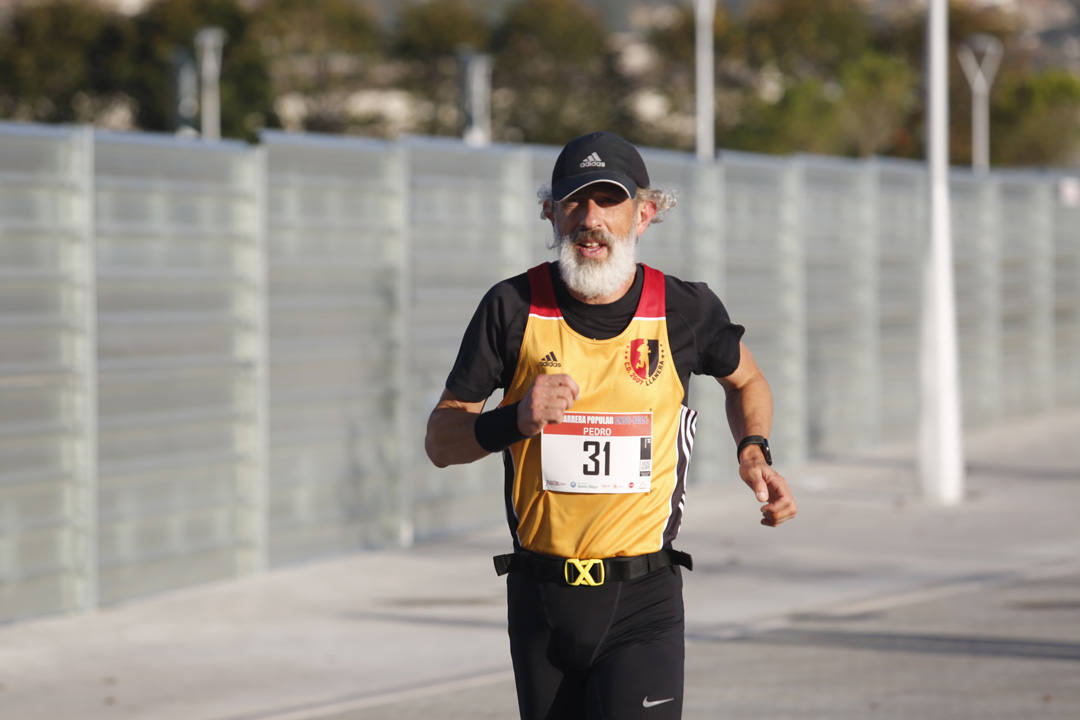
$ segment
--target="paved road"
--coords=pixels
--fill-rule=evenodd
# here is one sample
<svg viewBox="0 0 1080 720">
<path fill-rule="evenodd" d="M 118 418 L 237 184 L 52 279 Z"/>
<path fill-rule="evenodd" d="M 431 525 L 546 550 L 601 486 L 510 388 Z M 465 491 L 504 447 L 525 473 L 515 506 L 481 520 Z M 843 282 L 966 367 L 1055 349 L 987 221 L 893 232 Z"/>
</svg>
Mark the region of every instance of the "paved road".
<svg viewBox="0 0 1080 720">
<path fill-rule="evenodd" d="M 800 518 L 776 531 L 758 526 L 754 499 L 734 481 L 723 488 L 693 488 L 680 545 L 695 555 L 695 572 L 685 574 L 688 621 L 686 718 L 1079 718 L 1080 710 L 1080 535 L 1075 518 L 1080 502 L 1080 408 L 968 434 L 968 496 L 961 506 L 942 509 L 919 498 L 911 449 L 897 448 L 839 462 L 818 462 L 786 470 L 801 502 Z M 131 718 L 194 720 L 323 720 L 516 717 L 507 655 L 503 587 L 490 571 L 489 555 L 506 549 L 505 529 L 497 529 L 405 551 L 368 553 L 152 598 L 88 615 L 48 619 L 0 628 L 0 719 Z"/>
<path fill-rule="evenodd" d="M 1022 718 L 1077 718 L 1080 714 L 1080 572 L 1059 569 L 975 579 L 820 612 L 808 611 L 741 629 L 700 627 L 688 633 L 686 719 L 738 718 L 748 720 L 787 718 L 865 719 L 964 718 L 1015 720 Z M 512 676 L 497 672 L 430 687 L 421 687 L 359 701 L 349 711 L 300 712 L 292 717 L 328 720 L 394 720 L 405 718 L 516 718 Z"/>
</svg>

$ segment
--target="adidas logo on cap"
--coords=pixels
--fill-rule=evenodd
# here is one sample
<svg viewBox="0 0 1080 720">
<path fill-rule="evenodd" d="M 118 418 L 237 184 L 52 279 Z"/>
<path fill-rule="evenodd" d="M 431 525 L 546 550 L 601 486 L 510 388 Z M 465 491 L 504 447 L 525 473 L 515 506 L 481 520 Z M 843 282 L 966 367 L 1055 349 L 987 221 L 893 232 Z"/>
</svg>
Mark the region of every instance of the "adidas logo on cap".
<svg viewBox="0 0 1080 720">
<path fill-rule="evenodd" d="M 595 151 L 580 162 L 579 167 L 583 168 L 590 167 L 606 167 L 606 164 Z"/>
<path fill-rule="evenodd" d="M 539 367 L 563 367 L 552 350 L 543 358 L 538 363 Z"/>
</svg>

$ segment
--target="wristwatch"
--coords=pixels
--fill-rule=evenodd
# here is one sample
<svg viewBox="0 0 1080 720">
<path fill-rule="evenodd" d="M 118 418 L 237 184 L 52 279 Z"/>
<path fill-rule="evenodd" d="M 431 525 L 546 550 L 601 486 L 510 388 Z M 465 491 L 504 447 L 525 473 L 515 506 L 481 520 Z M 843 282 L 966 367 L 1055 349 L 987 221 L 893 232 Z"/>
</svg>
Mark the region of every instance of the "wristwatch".
<svg viewBox="0 0 1080 720">
<path fill-rule="evenodd" d="M 772 466 L 772 457 L 768 439 L 759 435 L 748 435 L 741 440 L 738 444 L 736 457 L 737 461 L 741 463 L 741 453 L 748 445 L 760 445 L 765 460 L 768 465 Z"/>
</svg>

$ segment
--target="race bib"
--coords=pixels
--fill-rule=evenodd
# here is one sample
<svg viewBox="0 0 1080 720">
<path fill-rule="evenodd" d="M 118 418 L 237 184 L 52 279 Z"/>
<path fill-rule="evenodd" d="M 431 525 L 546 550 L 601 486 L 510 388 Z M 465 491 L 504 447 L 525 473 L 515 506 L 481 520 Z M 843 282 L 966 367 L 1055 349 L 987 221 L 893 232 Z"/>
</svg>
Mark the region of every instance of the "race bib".
<svg viewBox="0 0 1080 720">
<path fill-rule="evenodd" d="M 650 491 L 652 464 L 652 412 L 624 413 L 571 412 L 564 415 L 563 422 L 544 426 L 541 442 L 541 458 L 543 490 L 577 493 L 644 493 Z"/>
</svg>

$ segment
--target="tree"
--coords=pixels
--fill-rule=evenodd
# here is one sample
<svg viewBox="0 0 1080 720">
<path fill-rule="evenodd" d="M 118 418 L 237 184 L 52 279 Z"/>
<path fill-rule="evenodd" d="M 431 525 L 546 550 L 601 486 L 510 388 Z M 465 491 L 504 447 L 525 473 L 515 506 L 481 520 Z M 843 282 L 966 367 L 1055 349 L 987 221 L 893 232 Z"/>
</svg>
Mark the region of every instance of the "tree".
<svg viewBox="0 0 1080 720">
<path fill-rule="evenodd" d="M 909 90 L 907 78 L 898 72 L 899 61 L 877 53 L 875 27 L 867 8 L 853 0 L 771 0 L 754 4 L 748 12 L 739 54 L 745 58 L 739 76 L 744 90 L 746 110 L 728 130 L 726 137 L 739 149 L 773 152 L 811 152 L 835 154 L 868 154 L 878 151 L 902 122 L 905 109 L 899 99 L 883 104 L 878 81 L 886 77 L 894 78 L 901 87 L 894 92 L 900 97 Z"/>
<path fill-rule="evenodd" d="M 196 31 L 205 26 L 217 26 L 225 30 L 227 37 L 223 52 L 220 86 L 221 98 L 221 130 L 223 136 L 254 139 L 262 127 L 276 123 L 273 110 L 273 89 L 262 48 L 251 30 L 251 16 L 234 0 L 159 0 L 133 19 L 136 39 L 132 54 L 134 66 L 126 89 L 136 102 L 136 121 L 141 129 L 166 131 L 174 129 L 174 100 L 171 79 L 175 54 L 178 48 L 191 48 Z"/>
<path fill-rule="evenodd" d="M 655 89 L 667 108 L 667 112 L 658 120 L 646 124 L 640 132 L 653 144 L 690 151 L 694 149 L 696 120 L 695 14 L 692 5 L 686 5 L 679 10 L 667 24 L 653 28 L 647 35 L 646 40 L 653 50 L 655 60 L 653 69 L 637 81 Z M 742 27 L 718 4 L 714 17 L 714 26 L 716 125 L 717 138 L 722 140 L 730 130 L 738 124 L 744 111 L 753 72 L 748 69 L 745 53 L 745 34 Z"/>
<path fill-rule="evenodd" d="M 574 0 L 523 0 L 509 8 L 506 15 L 495 31 L 492 45 L 495 56 L 492 105 L 494 133 L 497 138 L 508 141 L 562 144 L 569 138 L 607 126 L 615 115 L 618 96 L 626 93 L 625 84 L 617 71 L 609 45 L 607 32 L 598 14 Z"/>
<path fill-rule="evenodd" d="M 132 42 L 131 28 L 122 17 L 105 11 L 94 5 L 73 0 L 66 0 L 41 5 L 17 6 L 8 27 L 0 36 L 0 116 L 34 122 L 98 122 L 112 113 L 129 114 L 132 102 L 125 92 L 125 84 L 132 70 L 128 57 Z"/>
<path fill-rule="evenodd" d="M 1058 69 L 1049 69 L 1036 73 L 1003 78 L 993 96 L 992 109 L 993 134 L 992 155 L 995 163 L 1009 165 L 1052 165 L 1066 163 L 1080 147 L 1080 78 L 1070 72 Z"/>
<path fill-rule="evenodd" d="M 307 0 L 262 0 L 255 10 L 252 30 L 270 61 L 270 69 L 276 98 L 288 106 L 283 118 L 292 128 L 337 133 L 360 131 L 383 134 L 383 121 L 374 114 L 362 117 L 349 106 L 353 92 L 372 85 L 372 68 L 384 61 L 382 40 L 374 13 L 368 7 L 349 0 L 322 0 L 315 4 Z"/>
<path fill-rule="evenodd" d="M 862 157 L 893 150 L 897 145 L 897 134 L 901 131 L 918 100 L 917 91 L 918 78 L 903 58 L 874 51 L 867 51 L 858 58 L 844 65 L 840 71 L 840 83 L 842 90 L 838 121 L 845 152 L 852 152 Z"/>
<path fill-rule="evenodd" d="M 892 147 L 914 101 L 915 77 L 901 57 L 883 47 L 877 25 L 864 7 L 853 0 L 762 0 L 750 6 L 744 18 L 733 17 L 718 7 L 714 26 L 717 138 L 721 147 L 772 153 L 805 152 L 867 155 Z M 662 60 L 661 82 L 672 93 L 672 106 L 691 119 L 694 111 L 694 12 L 685 7 L 673 23 L 652 33 L 650 39 Z M 678 143 L 687 150 L 693 145 L 692 133 Z"/>
<path fill-rule="evenodd" d="M 776 100 L 755 95 L 747 99 L 741 121 L 723 137 L 721 145 L 731 149 L 778 154 L 801 152 L 832 154 L 843 144 L 839 126 L 839 88 L 834 84 L 827 84 L 816 78 L 808 78 L 791 84 L 782 91 L 782 95 Z"/>
<path fill-rule="evenodd" d="M 436 135 L 459 135 L 462 130 L 460 103 L 462 81 L 460 53 L 466 49 L 481 52 L 488 48 L 491 30 L 482 16 L 463 0 L 429 0 L 410 4 L 403 9 L 393 43 L 395 55 L 407 63 L 407 73 L 404 79 L 405 84 L 421 102 L 422 117 L 417 126 L 418 131 Z"/>
<path fill-rule="evenodd" d="M 977 34 L 989 34 L 998 38 L 1005 48 L 1000 74 L 1004 75 L 1014 70 L 1025 74 L 1030 66 L 1030 55 L 1019 40 L 1020 29 L 1012 17 L 998 8 L 981 6 L 950 0 L 949 13 L 949 47 L 954 50 Z M 957 164 L 969 164 L 971 160 L 971 94 L 968 84 L 954 52 L 949 53 L 950 162 Z M 881 37 L 881 42 L 889 51 L 904 57 L 920 78 L 924 76 L 926 69 L 926 17 L 924 11 L 910 16 L 895 25 L 888 34 Z M 925 157 L 925 105 L 920 96 L 920 101 L 913 105 L 902 128 L 909 140 L 893 149 L 895 154 L 918 158 Z"/>
<path fill-rule="evenodd" d="M 718 7 L 714 27 L 717 90 L 716 125 L 717 140 L 722 147 L 761 152 L 819 152 L 837 154 L 870 154 L 891 146 L 912 102 L 914 80 L 900 57 L 882 51 L 875 23 L 863 6 L 853 0 L 763 0 L 750 6 L 744 18 L 735 18 Z M 679 98 L 672 104 L 691 117 L 693 112 L 694 13 L 686 7 L 674 23 L 651 34 L 650 40 L 664 59 L 663 80 Z M 688 149 L 693 146 L 692 134 L 680 144 Z"/>
<path fill-rule="evenodd" d="M 487 49 L 491 31 L 482 15 L 464 0 L 422 0 L 412 2 L 402 9 L 394 44 L 396 52 L 404 57 L 416 60 L 454 56 L 463 44 L 477 50 Z"/>
<path fill-rule="evenodd" d="M 755 4 L 749 9 L 746 24 L 746 51 L 750 65 L 758 67 L 773 63 L 785 75 L 799 81 L 809 78 L 824 80 L 836 78 L 843 66 L 870 48 L 874 38 L 872 20 L 865 6 L 852 0 L 772 0 Z"/>
</svg>

